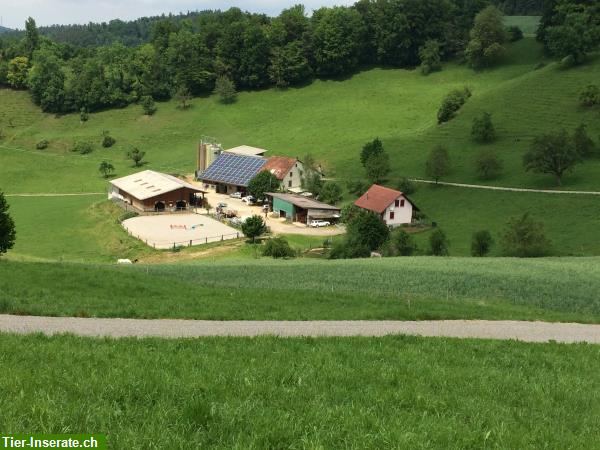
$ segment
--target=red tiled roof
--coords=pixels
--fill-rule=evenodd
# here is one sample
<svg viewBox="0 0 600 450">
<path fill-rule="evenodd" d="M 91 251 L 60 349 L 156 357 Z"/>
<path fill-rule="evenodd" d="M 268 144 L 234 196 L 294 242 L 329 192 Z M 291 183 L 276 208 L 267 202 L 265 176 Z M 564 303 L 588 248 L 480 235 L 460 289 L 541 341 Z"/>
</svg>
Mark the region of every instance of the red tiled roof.
<svg viewBox="0 0 600 450">
<path fill-rule="evenodd" d="M 297 162 L 297 159 L 288 157 L 274 156 L 276 157 L 270 157 L 265 165 L 262 170 L 265 171 L 269 171 L 275 175 L 279 180 L 283 180 L 285 177 L 292 169 Z"/>
<path fill-rule="evenodd" d="M 380 214 L 384 212 L 396 199 L 403 195 L 403 193 L 389 188 L 377 185 L 373 185 L 368 191 L 355 202 L 355 205 L 361 208 L 373 211 Z"/>
</svg>

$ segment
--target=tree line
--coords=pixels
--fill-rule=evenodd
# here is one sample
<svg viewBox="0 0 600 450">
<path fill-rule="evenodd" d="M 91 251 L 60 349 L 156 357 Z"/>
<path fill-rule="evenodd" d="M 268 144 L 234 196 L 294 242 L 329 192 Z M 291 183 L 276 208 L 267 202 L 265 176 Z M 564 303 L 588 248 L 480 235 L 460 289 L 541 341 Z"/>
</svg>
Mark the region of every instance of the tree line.
<svg viewBox="0 0 600 450">
<path fill-rule="evenodd" d="M 34 102 L 47 112 L 62 113 L 82 110 L 93 111 L 105 108 L 125 106 L 147 96 L 160 100 L 168 99 L 182 92 L 197 96 L 212 93 L 217 79 L 226 77 L 239 89 L 258 89 L 274 85 L 281 87 L 306 83 L 316 77 L 341 77 L 356 71 L 360 66 L 378 65 L 394 67 L 414 67 L 421 63 L 420 53 L 428 43 L 429 57 L 432 49 L 439 49 L 433 59 L 450 57 L 460 53 L 466 46 L 475 15 L 488 4 L 487 0 L 361 0 L 351 7 L 320 8 L 309 18 L 303 6 L 298 5 L 285 10 L 277 17 L 246 13 L 237 8 L 221 11 L 200 13 L 192 18 L 165 18 L 152 23 L 148 43 L 130 47 L 120 42 L 94 47 L 83 47 L 60 43 L 41 34 L 32 18 L 28 20 L 20 38 L 0 37 L 0 84 L 16 89 L 28 89 Z"/>
</svg>

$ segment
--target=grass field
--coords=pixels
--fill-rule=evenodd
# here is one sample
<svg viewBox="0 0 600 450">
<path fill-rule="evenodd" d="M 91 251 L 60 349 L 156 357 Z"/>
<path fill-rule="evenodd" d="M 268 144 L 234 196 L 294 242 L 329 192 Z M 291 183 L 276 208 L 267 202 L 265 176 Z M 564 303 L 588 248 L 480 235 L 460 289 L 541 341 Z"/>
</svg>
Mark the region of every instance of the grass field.
<svg viewBox="0 0 600 450">
<path fill-rule="evenodd" d="M 523 32 L 525 36 L 533 37 L 536 35 L 539 25 L 541 17 L 539 16 L 505 16 L 505 26 L 518 26 Z"/>
<path fill-rule="evenodd" d="M 364 449 L 399 448 L 494 448 L 511 449 L 566 448 L 594 448 L 600 437 L 596 419 L 600 413 L 600 347 L 585 345 L 533 344 L 396 337 L 377 339 L 233 339 L 229 338 L 186 340 L 89 340 L 66 336 L 50 338 L 40 336 L 22 337 L 0 336 L 2 360 L 0 428 L 6 433 L 28 430 L 57 433 L 95 432 L 108 434 L 109 449 L 151 449 L 218 448 L 226 449 L 335 448 Z"/>
<path fill-rule="evenodd" d="M 0 125 L 7 136 L 0 144 L 0 188 L 8 193 L 65 192 L 105 192 L 107 183 L 96 170 L 103 159 L 112 160 L 119 177 L 135 171 L 124 155 L 134 144 L 147 152 L 148 168 L 175 173 L 191 173 L 194 169 L 196 144 L 201 135 L 215 136 L 227 147 L 244 143 L 267 148 L 274 154 L 300 156 L 310 152 L 326 167 L 327 175 L 344 181 L 364 177 L 357 158 L 361 147 L 366 141 L 379 136 L 392 156 L 392 187 L 400 176 L 424 177 L 425 156 L 437 143 L 449 147 L 453 168 L 446 180 L 479 184 L 472 162 L 483 146 L 470 141 L 471 120 L 485 111 L 491 112 L 500 139 L 489 147 L 498 151 L 506 170 L 493 184 L 534 188 L 554 187 L 552 177 L 525 173 L 520 162 L 534 135 L 563 127 L 570 129 L 585 121 L 593 138 L 600 134 L 598 111 L 580 109 L 577 100 L 579 90 L 600 77 L 600 62 L 597 58 L 580 67 L 565 71 L 544 57 L 540 46 L 532 37 L 510 45 L 504 62 L 495 68 L 478 72 L 454 63 L 446 64 L 443 71 L 424 77 L 418 71 L 370 69 L 343 80 L 316 81 L 307 87 L 242 93 L 234 105 L 222 105 L 213 97 L 194 99 L 190 111 L 180 111 L 175 102 L 160 103 L 156 116 L 144 117 L 139 106 L 95 113 L 82 125 L 77 114 L 57 117 L 43 114 L 30 102 L 25 92 L 0 90 Z M 530 211 L 545 223 L 558 255 L 600 255 L 600 243 L 592 231 L 598 227 L 598 203 L 596 198 L 487 192 L 422 187 L 414 197 L 423 211 L 446 230 L 452 241 L 451 252 L 455 255 L 467 255 L 472 233 L 483 226 L 496 234 L 511 216 Z M 137 249 L 86 238 L 94 198 L 62 199 L 10 198 L 20 231 L 16 255 L 31 258 L 105 261 L 110 258 L 143 255 Z M 436 123 L 436 112 L 442 98 L 450 89 L 469 85 L 475 94 L 453 121 L 440 127 Z M 600 190 L 600 158 L 587 161 L 565 177 L 565 189 Z M 97 149 L 89 156 L 73 155 L 68 149 L 80 138 L 96 141 Z M 100 149 L 100 135 L 106 129 L 118 140 L 115 148 Z M 51 144 L 47 151 L 34 150 L 35 142 L 47 138 Z M 510 23 L 534 25 L 535 18 L 509 18 Z M 73 232 L 72 223 L 77 216 L 87 225 Z M 33 215 L 33 210 L 48 211 L 48 218 Z M 111 238 L 121 231 L 102 227 Z"/>
<path fill-rule="evenodd" d="M 281 261 L 259 260 L 253 262 L 225 259 L 186 264 L 124 267 L 76 264 L 0 262 L 0 313 L 39 315 L 237 320 L 279 320 L 404 319 L 413 320 L 436 319 L 505 319 L 600 323 L 600 264 L 597 258 L 546 259 L 536 260 L 449 258 L 418 258 L 352 261 L 319 261 L 311 260 Z"/>
</svg>

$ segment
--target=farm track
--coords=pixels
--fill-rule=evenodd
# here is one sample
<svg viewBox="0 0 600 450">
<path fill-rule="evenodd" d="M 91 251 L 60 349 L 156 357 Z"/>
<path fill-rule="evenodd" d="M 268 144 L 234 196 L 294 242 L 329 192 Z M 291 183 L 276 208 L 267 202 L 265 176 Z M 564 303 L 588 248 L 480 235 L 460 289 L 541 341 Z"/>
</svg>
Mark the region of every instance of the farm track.
<svg viewBox="0 0 600 450">
<path fill-rule="evenodd" d="M 42 333 L 48 335 L 67 333 L 85 337 L 110 337 L 114 338 L 129 337 L 193 338 L 215 336 L 253 337 L 267 335 L 283 337 L 346 337 L 353 336 L 376 337 L 388 335 L 413 335 L 427 337 L 468 338 L 502 340 L 516 340 L 526 342 L 538 342 L 585 343 L 600 344 L 600 325 L 593 325 L 570 323 L 551 323 L 541 322 L 465 320 L 429 321 L 250 321 L 150 320 L 22 316 L 0 315 L 0 332 L 5 333 L 25 334 Z"/>
<path fill-rule="evenodd" d="M 448 182 L 437 182 L 432 180 L 414 179 L 409 180 L 418 183 L 447 186 L 474 189 L 479 189 L 499 191 L 520 192 L 531 193 L 554 194 L 588 195 L 600 196 L 600 192 L 596 191 L 575 191 L 563 190 L 565 191 L 557 190 L 545 190 L 522 188 L 507 187 L 484 185 L 478 185 Z"/>
</svg>

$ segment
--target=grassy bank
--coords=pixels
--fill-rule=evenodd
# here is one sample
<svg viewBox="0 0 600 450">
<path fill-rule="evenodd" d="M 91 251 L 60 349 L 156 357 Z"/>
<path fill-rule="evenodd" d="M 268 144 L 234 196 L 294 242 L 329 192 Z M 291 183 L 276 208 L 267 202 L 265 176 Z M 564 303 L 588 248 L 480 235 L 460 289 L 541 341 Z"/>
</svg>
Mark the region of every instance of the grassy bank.
<svg viewBox="0 0 600 450">
<path fill-rule="evenodd" d="M 211 339 L 167 341 L 155 340 L 90 340 L 71 337 L 0 336 L 2 360 L 0 428 L 6 433 L 34 430 L 38 432 L 106 432 L 111 449 L 212 448 L 243 449 L 254 448 L 503 448 L 593 448 L 600 438 L 596 419 L 600 413 L 599 347 L 584 345 L 533 344 L 396 337 L 377 339 Z"/>
<path fill-rule="evenodd" d="M 392 258 L 381 260 L 339 261 L 302 260 L 290 261 L 255 260 L 251 265 L 248 261 L 223 259 L 188 265 L 118 267 L 97 265 L 0 262 L 0 311 L 14 314 L 117 317 L 264 320 L 403 319 L 499 319 L 565 321 L 600 323 L 600 301 L 596 294 L 600 289 L 600 264 L 597 258 L 532 260 L 447 258 Z"/>
</svg>

